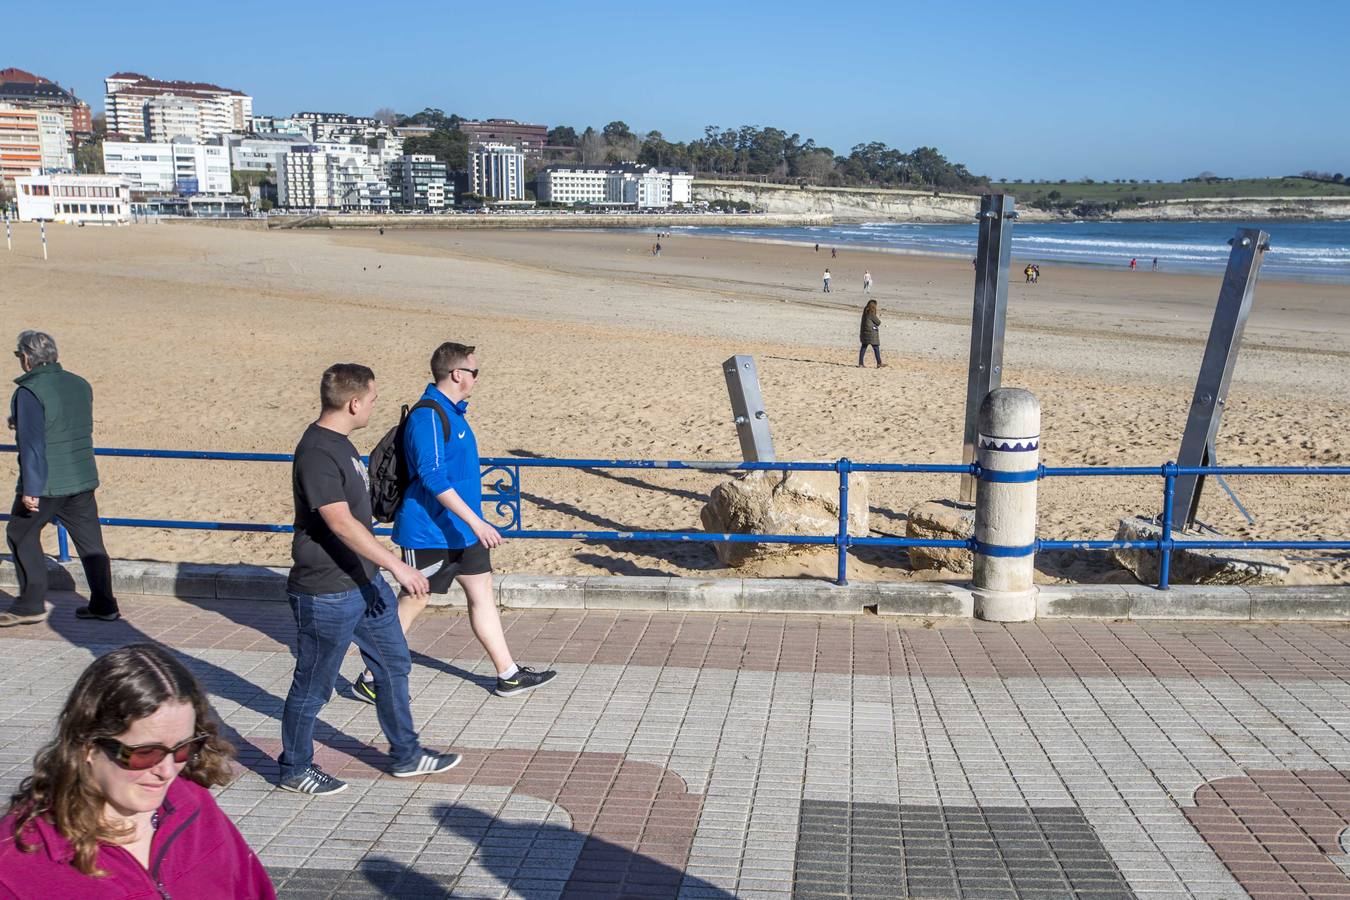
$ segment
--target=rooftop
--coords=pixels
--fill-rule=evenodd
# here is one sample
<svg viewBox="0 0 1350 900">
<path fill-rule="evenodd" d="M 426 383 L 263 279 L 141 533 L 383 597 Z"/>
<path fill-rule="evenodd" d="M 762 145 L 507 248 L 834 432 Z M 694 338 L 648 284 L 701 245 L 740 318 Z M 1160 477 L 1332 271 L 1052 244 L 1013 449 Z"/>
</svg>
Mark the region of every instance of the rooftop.
<svg viewBox="0 0 1350 900">
<path fill-rule="evenodd" d="M 186 81 L 168 81 L 156 79 L 136 73 L 119 73 L 109 76 L 108 80 L 134 80 L 134 84 L 125 87 L 119 92 L 145 92 L 158 93 L 170 91 L 176 93 L 199 92 L 204 96 L 227 94 L 235 96 L 249 96 L 240 91 L 226 88 L 210 83 Z"/>
</svg>

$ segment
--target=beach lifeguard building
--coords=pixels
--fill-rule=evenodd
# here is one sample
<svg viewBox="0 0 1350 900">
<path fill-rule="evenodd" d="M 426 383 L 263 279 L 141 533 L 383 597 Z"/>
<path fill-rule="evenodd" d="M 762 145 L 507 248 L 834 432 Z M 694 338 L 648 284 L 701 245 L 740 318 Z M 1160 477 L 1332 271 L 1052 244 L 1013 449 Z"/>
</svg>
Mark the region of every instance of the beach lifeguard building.
<svg viewBox="0 0 1350 900">
<path fill-rule="evenodd" d="M 50 174 L 16 178 L 15 185 L 19 221 L 47 221 L 96 224 L 117 224 L 130 221 L 130 189 L 122 178 L 108 175 Z"/>
</svg>

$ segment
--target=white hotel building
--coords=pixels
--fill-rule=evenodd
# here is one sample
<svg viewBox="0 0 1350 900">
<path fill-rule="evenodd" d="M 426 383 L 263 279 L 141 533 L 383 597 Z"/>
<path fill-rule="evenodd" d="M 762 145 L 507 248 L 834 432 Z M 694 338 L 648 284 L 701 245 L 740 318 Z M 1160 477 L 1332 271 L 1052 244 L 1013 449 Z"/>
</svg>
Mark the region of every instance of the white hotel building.
<svg viewBox="0 0 1350 900">
<path fill-rule="evenodd" d="M 662 209 L 692 202 L 692 175 L 674 168 L 638 166 L 632 163 L 602 168 L 560 165 L 548 167 L 537 175 L 537 198 L 541 202 L 632 207 L 638 209 Z"/>
<path fill-rule="evenodd" d="M 232 187 L 229 147 L 212 144 L 198 144 L 181 140 L 161 143 L 105 141 L 103 145 L 104 169 L 107 174 L 120 176 L 125 179 L 133 191 L 150 193 L 203 194 L 229 194 Z"/>
</svg>

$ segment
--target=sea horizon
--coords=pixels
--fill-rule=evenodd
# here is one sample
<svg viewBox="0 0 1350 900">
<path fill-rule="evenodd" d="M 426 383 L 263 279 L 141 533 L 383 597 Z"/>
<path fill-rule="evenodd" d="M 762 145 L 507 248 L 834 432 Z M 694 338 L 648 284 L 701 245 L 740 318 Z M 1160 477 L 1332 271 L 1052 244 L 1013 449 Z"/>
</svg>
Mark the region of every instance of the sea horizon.
<svg viewBox="0 0 1350 900">
<path fill-rule="evenodd" d="M 1067 222 L 1015 224 L 1012 251 L 1018 268 L 1026 264 L 1065 265 L 1094 268 L 1127 268 L 1132 258 L 1140 269 L 1151 270 L 1156 257 L 1159 270 L 1185 274 L 1222 273 L 1231 250 L 1226 242 L 1241 228 L 1258 228 L 1270 234 L 1270 248 L 1262 267 L 1262 277 L 1328 284 L 1350 284 L 1350 220 L 1322 221 L 1291 220 L 1243 222 L 1227 221 L 1117 221 L 1078 220 Z M 685 235 L 771 243 L 859 249 L 891 253 L 973 259 L 976 253 L 978 224 L 867 222 L 820 226 L 776 227 L 716 226 L 675 226 L 666 230 Z"/>
</svg>

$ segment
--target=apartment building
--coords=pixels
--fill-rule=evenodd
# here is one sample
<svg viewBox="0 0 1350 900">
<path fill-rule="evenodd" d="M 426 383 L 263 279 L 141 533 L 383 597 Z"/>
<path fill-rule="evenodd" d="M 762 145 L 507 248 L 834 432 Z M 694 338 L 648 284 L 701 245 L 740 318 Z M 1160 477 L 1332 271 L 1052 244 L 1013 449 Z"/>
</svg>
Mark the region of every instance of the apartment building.
<svg viewBox="0 0 1350 900">
<path fill-rule="evenodd" d="M 14 68 L 0 69 L 0 104 L 9 104 L 22 109 L 38 109 L 59 113 L 62 119 L 68 142 L 66 150 L 73 151 L 78 138 L 92 135 L 92 116 L 89 106 L 69 91 L 49 80 L 25 71 Z"/>
<path fill-rule="evenodd" d="M 469 154 L 470 170 L 470 192 L 485 198 L 507 201 L 524 201 L 525 155 L 512 145 L 489 143 L 472 147 Z"/>
<path fill-rule="evenodd" d="M 163 81 L 135 73 L 117 73 L 105 79 L 105 112 L 108 132 L 129 137 L 161 141 L 185 136 L 199 143 L 222 134 L 246 131 L 252 117 L 252 97 L 239 91 L 203 82 Z"/>
<path fill-rule="evenodd" d="M 201 144 L 180 140 L 168 142 L 146 142 L 104 141 L 103 148 L 105 174 L 122 177 L 130 188 L 137 193 L 167 193 L 183 195 L 212 194 L 230 194 L 231 188 L 230 147 L 217 144 Z"/>
<path fill-rule="evenodd" d="M 19 221 L 51 221 L 75 223 L 100 223 L 109 224 L 128 221 L 130 217 L 130 192 L 125 183 L 117 176 L 62 174 L 24 176 L 16 179 L 15 188 Z"/>
<path fill-rule="evenodd" d="M 281 167 L 281 158 L 295 147 L 313 146 L 308 136 L 294 133 L 260 133 L 244 137 L 233 136 L 225 139 L 230 149 L 231 167 L 235 172 L 246 172 L 275 173 Z"/>
<path fill-rule="evenodd" d="M 357 145 L 346 145 L 344 150 L 335 151 L 319 146 L 295 146 L 282 159 L 278 174 L 278 206 L 296 209 L 322 209 L 369 212 L 385 212 L 390 208 L 390 190 L 385 178 L 384 169 Z"/>
<path fill-rule="evenodd" d="M 406 209 L 436 209 L 446 207 L 448 198 L 453 203 L 453 187 L 448 185 L 449 179 L 446 163 L 437 161 L 433 155 L 404 155 L 388 168 L 392 207 Z"/>
<path fill-rule="evenodd" d="M 11 181 L 21 175 L 34 175 L 73 168 L 73 156 L 69 149 L 70 143 L 63 114 L 58 110 L 42 108 L 27 109 L 8 103 L 0 103 L 0 179 Z"/>
</svg>

